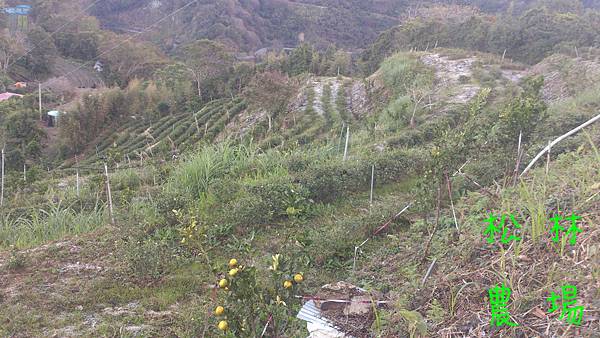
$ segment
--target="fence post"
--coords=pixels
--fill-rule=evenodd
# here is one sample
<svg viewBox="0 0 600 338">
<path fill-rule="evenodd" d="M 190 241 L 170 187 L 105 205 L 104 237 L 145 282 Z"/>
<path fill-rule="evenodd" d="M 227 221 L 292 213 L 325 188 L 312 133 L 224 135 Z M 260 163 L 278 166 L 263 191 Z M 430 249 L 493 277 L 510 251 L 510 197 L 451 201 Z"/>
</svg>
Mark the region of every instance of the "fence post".
<svg viewBox="0 0 600 338">
<path fill-rule="evenodd" d="M 369 204 L 371 209 L 373 202 L 374 180 L 375 168 L 375 167 L 376 166 L 372 165 L 371 182 L 370 197 L 370 201 Z"/>
<path fill-rule="evenodd" d="M 0 202 L 0 207 L 2 207 L 4 202 L 4 193 L 5 173 L 5 149 L 3 146 L 1 153 L 1 183 Z"/>
<path fill-rule="evenodd" d="M 348 148 L 349 138 L 349 126 L 347 126 L 346 134 L 346 138 L 345 145 L 343 161 L 346 161 L 347 159 Z"/>
<path fill-rule="evenodd" d="M 111 193 L 109 176 L 107 164 L 105 163 L 104 162 L 105 175 L 106 177 L 107 191 L 109 206 L 109 212 L 111 220 L 111 222 L 114 226 L 115 223 L 113 211 L 112 197 Z"/>
</svg>

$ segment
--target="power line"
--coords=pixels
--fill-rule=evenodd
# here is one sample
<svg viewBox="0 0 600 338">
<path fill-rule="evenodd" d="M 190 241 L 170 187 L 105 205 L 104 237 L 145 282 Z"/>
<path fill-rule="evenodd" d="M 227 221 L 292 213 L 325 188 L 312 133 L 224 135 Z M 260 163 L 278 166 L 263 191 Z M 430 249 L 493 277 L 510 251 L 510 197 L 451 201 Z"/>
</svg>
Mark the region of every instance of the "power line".
<svg viewBox="0 0 600 338">
<path fill-rule="evenodd" d="M 54 31 L 48 36 L 32 48 L 26 51 L 26 53 L 22 55 L 18 58 L 16 59 L 7 66 L 6 69 L 8 69 L 15 64 L 20 60 L 28 55 L 34 50 L 38 48 L 40 44 L 50 39 L 51 38 L 60 31 L 72 23 L 78 20 L 83 17 L 86 13 L 86 11 L 102 0 L 97 0 L 82 10 L 81 14 L 80 15 L 64 24 Z"/>
<path fill-rule="evenodd" d="M 160 23 L 171 17 L 193 4 L 199 0 L 193 0 L 182 7 L 165 16 L 159 20 L 152 24 L 148 26 L 138 33 L 132 35 L 128 38 L 124 40 L 110 49 L 98 55 L 97 55 L 95 59 L 98 59 L 103 56 L 113 51 L 137 36 L 142 34 L 150 30 L 155 26 Z M 89 63 L 93 61 L 93 59 L 82 64 L 62 77 L 66 77 L 83 68 Z"/>
</svg>

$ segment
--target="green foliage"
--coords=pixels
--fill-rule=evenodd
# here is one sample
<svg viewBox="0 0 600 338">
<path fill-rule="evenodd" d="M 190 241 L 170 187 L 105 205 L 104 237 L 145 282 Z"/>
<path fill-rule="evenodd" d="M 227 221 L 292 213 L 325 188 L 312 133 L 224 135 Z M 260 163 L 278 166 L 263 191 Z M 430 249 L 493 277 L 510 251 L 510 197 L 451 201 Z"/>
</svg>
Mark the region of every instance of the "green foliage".
<svg viewBox="0 0 600 338">
<path fill-rule="evenodd" d="M 11 169 L 22 170 L 24 163 L 39 162 L 42 151 L 42 144 L 45 134 L 38 126 L 36 116 L 30 109 L 25 108 L 23 102 L 3 102 L 0 106 L 0 110 L 2 114 L 0 118 L 1 127 L 0 132 L 0 136 L 3 135 L 7 159 L 6 164 L 6 168 Z"/>
<path fill-rule="evenodd" d="M 369 74 L 375 71 L 380 63 L 387 57 L 398 51 L 411 49 L 424 50 L 429 46 L 456 48 L 489 52 L 502 55 L 506 49 L 506 56 L 530 64 L 538 62 L 557 50 L 562 45 L 568 45 L 571 49 L 575 46 L 587 46 L 595 44 L 595 32 L 599 30 L 598 12 L 572 11 L 545 5 L 543 6 L 533 6 L 529 9 L 515 10 L 513 15 L 497 15 L 490 21 L 486 14 L 470 12 L 466 9 L 456 15 L 457 7 L 436 8 L 440 13 L 413 19 L 383 33 L 362 56 L 363 67 Z"/>
<path fill-rule="evenodd" d="M 74 58 L 88 61 L 96 58 L 98 53 L 98 47 L 99 41 L 97 33 L 88 31 L 84 32 L 61 32 L 54 37 L 56 46 L 62 55 L 69 58 Z"/>
<path fill-rule="evenodd" d="M 388 58 L 382 63 L 380 71 L 386 87 L 391 89 L 397 95 L 407 95 L 410 89 L 427 87 L 431 86 L 433 82 L 433 72 L 413 55 L 401 53 Z"/>
<path fill-rule="evenodd" d="M 199 198 L 206 193 L 211 185 L 216 179 L 224 177 L 229 174 L 234 174 L 238 169 L 246 164 L 253 151 L 244 147 L 234 147 L 228 144 L 222 144 L 215 146 L 204 147 L 199 153 L 185 161 L 181 166 L 174 171 L 170 178 L 169 189 L 173 189 L 184 193 L 188 196 L 195 198 Z"/>
<path fill-rule="evenodd" d="M 286 109 L 289 101 L 292 97 L 295 88 L 289 78 L 280 72 L 276 71 L 269 71 L 267 72 L 259 73 L 254 76 L 244 91 L 244 95 L 250 106 L 254 109 L 266 111 L 270 115 L 274 116 Z"/>
<path fill-rule="evenodd" d="M 44 209 L 39 209 L 29 210 L 27 214 L 22 216 L 5 213 L 1 215 L 0 222 L 0 247 L 7 247 L 11 245 L 18 247 L 27 247 L 40 244 L 49 241 L 61 238 L 66 235 L 79 234 L 89 232 L 98 227 L 103 225 L 107 219 L 103 207 L 98 206 L 94 210 L 86 212 L 77 212 L 72 208 L 59 205 L 49 205 Z"/>
<path fill-rule="evenodd" d="M 515 99 L 499 113 L 498 123 L 492 128 L 492 133 L 496 138 L 497 144 L 506 147 L 512 147 L 518 143 L 519 132 L 522 132 L 522 142 L 528 142 L 535 129 L 546 117 L 546 111 L 547 107 L 541 97 L 541 88 L 543 84 L 543 78 L 530 78 L 525 83 L 524 90 L 520 97 Z"/>
<path fill-rule="evenodd" d="M 301 294 L 303 278 L 296 281 L 294 276 L 301 276 L 298 271 L 299 265 L 291 258 L 277 254 L 272 257 L 271 265 L 268 270 L 260 270 L 253 266 L 246 266 L 242 264 L 229 264 L 229 270 L 224 270 L 220 277 L 219 301 L 217 305 L 223 307 L 224 312 L 215 316 L 214 322 L 216 326 L 224 320 L 228 325 L 228 329 L 224 330 L 228 337 L 254 337 L 262 334 L 263 329 L 267 327 L 266 336 L 284 336 L 293 326 L 293 319 L 301 304 L 300 300 L 293 296 Z"/>
<path fill-rule="evenodd" d="M 37 48 L 32 48 L 25 58 L 21 58 L 17 64 L 21 64 L 29 70 L 33 76 L 39 79 L 48 74 L 51 70 L 54 61 L 53 58 L 58 53 L 52 36 L 44 30 L 38 27 L 35 27 L 28 32 L 28 38 L 31 44 Z"/>
<path fill-rule="evenodd" d="M 17 270 L 23 268 L 24 268 L 27 263 L 27 259 L 26 255 L 22 252 L 18 250 L 13 246 L 10 251 L 10 255 L 8 259 L 7 265 L 6 265 L 9 270 Z"/>
<path fill-rule="evenodd" d="M 174 233 L 170 233 L 165 229 L 165 236 L 160 234 L 156 234 L 149 236 L 145 233 L 129 236 L 123 243 L 124 257 L 130 271 L 136 278 L 157 280 L 180 265 L 184 259 L 177 249 L 176 242 L 177 238 Z"/>
</svg>

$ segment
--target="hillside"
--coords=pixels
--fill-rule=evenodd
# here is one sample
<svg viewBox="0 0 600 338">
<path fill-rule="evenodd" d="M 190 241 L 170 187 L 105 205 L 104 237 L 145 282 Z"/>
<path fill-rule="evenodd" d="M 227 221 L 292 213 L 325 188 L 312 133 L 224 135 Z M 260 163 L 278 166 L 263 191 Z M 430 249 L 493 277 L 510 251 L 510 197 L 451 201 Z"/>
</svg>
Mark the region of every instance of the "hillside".
<svg viewBox="0 0 600 338">
<path fill-rule="evenodd" d="M 600 53 L 594 48 L 600 14 L 586 1 L 490 1 L 460 2 L 275 0 L 257 1 L 194 1 L 186 11 L 174 12 L 186 1 L 101 1 L 36 1 L 29 27 L 12 33 L 0 19 L 0 83 L 21 94 L 0 102 L 0 141 L 3 145 L 0 198 L 0 337 L 292 337 L 296 338 L 446 337 L 596 337 L 600 331 L 600 109 Z M 36 83 L 16 84 L 17 77 L 42 80 L 42 121 Z M 146 35 L 134 32 L 162 18 L 169 18 Z M 59 23 L 80 14 L 72 26 Z M 253 50 L 268 47 L 254 57 Z M 50 108 L 60 113 L 45 116 Z M 30 45 L 42 46 L 26 53 Z"/>
<path fill-rule="evenodd" d="M 574 138 L 555 152 L 546 172 L 543 165 L 513 186 L 502 171 L 515 163 L 511 157 L 488 164 L 487 157 L 503 158 L 504 150 L 497 146 L 498 131 L 490 133 L 486 126 L 526 85 L 521 80 L 527 73 L 545 74 L 543 70 L 567 61 L 565 56 L 555 55 L 529 70 L 524 66 L 502 62 L 498 56 L 440 48 L 431 52 L 400 54 L 386 60 L 380 69 L 364 81 L 350 78 L 310 77 L 301 82 L 285 113 L 274 118 L 271 132 L 265 131 L 265 118 L 254 114 L 241 99 L 212 101 L 194 114 L 171 115 L 154 122 L 133 119 L 113 133 L 99 137 L 97 150 L 80 163 L 80 170 L 88 172 L 79 198 L 74 192 L 72 175 L 44 183 L 58 188 L 30 190 L 30 196 L 10 200 L 11 205 L 24 207 L 35 200 L 62 201 L 34 217 L 7 215 L 2 220 L 2 245 L 17 244 L 18 248 L 0 254 L 3 335 L 118 335 L 180 336 L 215 335 L 215 318 L 204 314 L 228 299 L 212 288 L 230 257 L 235 257 L 245 265 L 267 266 L 273 254 L 282 253 L 306 279 L 293 291 L 316 295 L 323 284 L 343 280 L 368 288 L 393 305 L 376 310 L 380 320 L 363 327 L 339 326 L 362 337 L 373 331 L 379 336 L 516 334 L 520 327 L 498 331 L 490 325 L 484 292 L 502 281 L 515 290 L 510 309 L 519 325 L 539 334 L 547 331 L 568 336 L 584 336 L 597 331 L 599 322 L 586 314 L 582 326 L 570 330 L 555 316 L 546 314 L 545 295 L 568 281 L 579 286 L 579 302 L 591 310 L 597 306 L 597 244 L 599 160 L 596 145 L 600 140 L 597 127 Z M 561 108 L 573 103 L 587 117 L 599 104 L 597 97 L 565 89 L 562 101 L 548 100 L 549 116 L 529 137 L 523 163 L 546 141 L 570 127 L 545 128 L 562 115 Z M 517 246 L 490 245 L 480 233 L 488 211 L 514 213 L 522 223 L 524 241 Z M 393 117 L 391 108 L 403 101 L 395 95 L 411 95 L 405 86 L 395 87 L 395 69 L 406 62 L 420 79 L 413 88 L 429 93 L 411 128 L 408 115 Z M 550 240 L 544 233 L 553 212 L 580 214 L 584 229 L 575 246 L 536 245 Z M 115 170 L 111 182 L 118 226 L 108 225 L 106 208 L 97 204 L 103 189 L 100 176 L 93 174 L 100 158 L 110 156 L 127 169 Z M 159 151 L 178 155 L 195 144 L 218 143 L 187 154 L 181 162 L 149 164 Z M 285 326 L 289 336 L 306 336 L 302 322 L 295 320 Z M 351 128 L 349 160 L 343 162 L 343 125 Z M 437 186 L 440 193 L 451 183 L 451 195 L 442 195 L 435 214 L 436 202 L 425 196 Z M 128 166 L 125 157 L 145 152 L 145 167 Z M 376 165 L 374 201 L 369 204 L 369 174 L 372 165 Z M 256 145 L 236 145 L 218 140 L 244 138 L 249 132 Z M 293 318 L 300 304 L 288 297 L 288 307 L 279 309 Z M 478 144 L 466 147 L 452 135 L 464 135 Z M 395 213 L 411 203 L 415 204 L 396 221 L 388 222 Z M 26 227 L 45 228 L 44 234 L 23 232 Z M 588 65 L 586 60 L 570 59 L 569 63 Z M 468 132 L 487 134 L 486 140 Z M 577 86 L 577 82 L 567 79 L 562 83 Z M 368 238 L 358 252 L 353 248 Z M 8 315 L 29 312 L 27 317 Z M 460 175 L 446 176 L 459 169 Z M 261 128 L 248 121 L 260 121 Z"/>
<path fill-rule="evenodd" d="M 149 35 L 149 39 L 157 42 L 168 51 L 186 43 L 201 38 L 215 39 L 242 51 L 253 52 L 264 47 L 294 47 L 303 39 L 323 48 L 331 44 L 348 49 L 354 49 L 364 47 L 376 37 L 378 33 L 398 23 L 398 16 L 386 10 L 393 1 L 386 1 L 373 5 L 368 5 L 361 1 L 292 1 L 284 0 L 250 1 L 228 0 L 230 1 L 205 1 L 192 4 L 184 15 L 179 16 L 158 32 Z M 188 1 L 143 1 L 105 1 L 94 7 L 93 14 L 98 17 L 104 27 L 123 32 L 134 32 L 148 26 L 165 14 L 186 5 Z"/>
</svg>

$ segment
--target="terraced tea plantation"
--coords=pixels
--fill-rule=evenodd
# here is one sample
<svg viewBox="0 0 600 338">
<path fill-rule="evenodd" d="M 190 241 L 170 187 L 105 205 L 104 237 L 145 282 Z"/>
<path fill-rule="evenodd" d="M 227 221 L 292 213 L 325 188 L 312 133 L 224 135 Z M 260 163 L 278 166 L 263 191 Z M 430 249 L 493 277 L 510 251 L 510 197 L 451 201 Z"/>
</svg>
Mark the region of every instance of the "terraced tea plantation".
<svg viewBox="0 0 600 338">
<path fill-rule="evenodd" d="M 126 163 L 142 157 L 154 157 L 158 155 L 177 155 L 201 141 L 211 142 L 222 132 L 229 121 L 245 109 L 246 105 L 242 98 L 216 100 L 209 103 L 196 113 L 185 113 L 166 116 L 154 121 L 139 119 L 132 119 L 107 136 L 100 136 L 103 140 L 93 148 L 89 150 L 85 160 L 79 164 L 86 165 L 102 162 L 108 159 L 117 163 Z"/>
<path fill-rule="evenodd" d="M 348 79 L 342 80 L 335 78 L 314 78 L 301 90 L 300 98 L 296 104 L 296 109 L 284 117 L 284 121 L 279 122 L 287 127 L 266 136 L 260 143 L 261 148 L 266 149 L 286 144 L 291 145 L 300 145 L 312 142 L 336 140 L 344 135 L 344 128 L 354 121 L 348 93 L 352 85 L 352 80 Z"/>
</svg>

